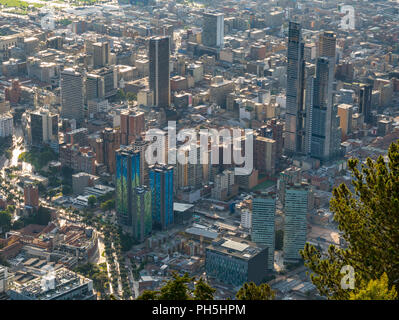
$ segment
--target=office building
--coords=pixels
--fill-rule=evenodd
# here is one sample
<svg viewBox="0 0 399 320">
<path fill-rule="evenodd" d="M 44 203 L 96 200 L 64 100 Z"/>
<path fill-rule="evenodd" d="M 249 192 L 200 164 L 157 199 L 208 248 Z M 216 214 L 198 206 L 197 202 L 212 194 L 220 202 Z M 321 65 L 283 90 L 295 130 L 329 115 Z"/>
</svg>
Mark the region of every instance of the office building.
<svg viewBox="0 0 399 320">
<path fill-rule="evenodd" d="M 96 139 L 96 159 L 97 163 L 104 164 L 107 169 L 107 173 L 114 174 L 116 169 L 115 154 L 116 150 L 120 149 L 121 142 L 120 144 L 120 139 L 121 135 L 119 130 L 111 128 L 106 128 L 100 132 L 100 138 Z"/>
<path fill-rule="evenodd" d="M 8 276 L 7 267 L 3 266 L 0 265 L 0 294 L 2 294 L 7 291 L 7 280 Z"/>
<path fill-rule="evenodd" d="M 7 137 L 12 135 L 13 133 L 13 117 L 11 113 L 2 113 L 4 114 L 0 114 L 0 137 Z"/>
<path fill-rule="evenodd" d="M 307 229 L 307 222 L 308 202 L 309 188 L 307 184 L 294 184 L 292 185 L 287 185 L 285 191 L 285 201 L 284 212 L 285 216 L 284 227 L 283 252 L 284 256 L 284 264 L 300 262 L 301 257 L 299 251 L 303 249 L 306 243 Z"/>
<path fill-rule="evenodd" d="M 134 188 L 133 195 L 133 214 L 132 216 L 133 236 L 137 242 L 142 242 L 151 234 L 152 230 L 152 210 L 151 189 L 146 186 L 139 186 Z"/>
<path fill-rule="evenodd" d="M 120 117 L 121 139 L 121 144 L 126 145 L 132 144 L 136 139 L 140 137 L 141 133 L 145 131 L 144 112 L 137 112 L 133 110 L 125 110 L 121 112 Z"/>
<path fill-rule="evenodd" d="M 364 121 L 367 125 L 372 123 L 372 115 L 371 111 L 372 101 L 372 92 L 373 86 L 369 84 L 361 84 L 359 89 L 358 98 L 359 107 L 359 111 L 364 117 Z"/>
<path fill-rule="evenodd" d="M 65 68 L 61 73 L 61 114 L 62 118 L 74 119 L 78 122 L 81 122 L 84 118 L 84 83 L 82 74 L 79 73 L 70 68 Z"/>
<path fill-rule="evenodd" d="M 35 184 L 31 183 L 26 183 L 24 186 L 24 202 L 25 206 L 30 206 L 30 207 L 38 209 L 39 205 L 39 192 L 38 188 Z"/>
<path fill-rule="evenodd" d="M 138 151 L 134 151 L 132 148 L 126 147 L 128 148 L 122 148 L 116 151 L 116 209 L 118 217 L 120 223 L 127 226 L 131 226 L 132 223 L 133 207 L 132 197 L 134 188 L 138 186 L 140 182 L 140 155 Z"/>
<path fill-rule="evenodd" d="M 241 286 L 246 282 L 253 282 L 258 285 L 264 280 L 268 273 L 267 270 L 268 248 L 259 247 L 253 242 L 239 238 L 232 237 L 230 238 L 217 238 L 206 248 L 205 259 L 205 268 L 207 277 L 214 278 L 220 282 L 233 285 L 237 287 Z"/>
<path fill-rule="evenodd" d="M 276 201 L 276 197 L 274 192 L 269 194 L 258 194 L 253 198 L 252 205 L 252 216 L 251 239 L 254 242 L 259 246 L 268 248 L 267 269 L 272 271 L 274 268 L 274 260 L 275 238 L 275 221 Z"/>
<path fill-rule="evenodd" d="M 150 89 L 154 92 L 154 103 L 156 106 L 166 108 L 170 106 L 170 72 L 169 68 L 170 50 L 170 41 L 169 37 L 155 37 L 150 39 L 149 46 L 149 58 L 150 62 L 149 69 L 149 85 Z"/>
<path fill-rule="evenodd" d="M 58 150 L 58 115 L 52 113 L 47 110 L 43 109 L 39 109 L 29 113 L 28 133 L 30 144 L 35 147 L 43 147 L 44 144 L 48 144 L 57 148 Z"/>
<path fill-rule="evenodd" d="M 352 121 L 353 109 L 353 105 L 342 103 L 344 104 L 340 104 L 337 106 L 338 110 L 338 115 L 340 119 L 340 127 L 342 131 L 342 137 L 345 138 L 352 132 Z"/>
<path fill-rule="evenodd" d="M 291 22 L 289 23 L 288 46 L 287 57 L 288 61 L 287 70 L 286 107 L 285 151 L 289 154 L 302 154 L 306 153 L 305 148 L 305 127 L 304 90 L 305 83 L 304 78 L 304 70 L 305 66 L 304 53 L 304 44 L 302 40 L 301 27 L 299 23 Z"/>
<path fill-rule="evenodd" d="M 52 272 L 42 275 L 38 275 L 31 273 L 27 276 L 18 278 L 28 278 L 27 281 L 19 281 L 16 279 L 11 280 L 8 289 L 7 293 L 12 300 L 95 300 L 96 298 L 93 289 L 93 281 L 63 267 Z"/>
<path fill-rule="evenodd" d="M 173 171 L 174 171 L 172 166 L 162 165 L 155 165 L 149 166 L 149 182 L 152 193 L 152 213 L 153 225 L 155 229 L 159 229 L 164 230 L 173 224 Z"/>
<path fill-rule="evenodd" d="M 335 64 L 336 50 L 336 34 L 333 32 L 329 31 L 325 31 L 319 35 L 318 58 L 319 57 L 327 57 L 332 58 Z"/>
<path fill-rule="evenodd" d="M 255 139 L 254 156 L 255 168 L 261 172 L 270 175 L 274 175 L 276 167 L 276 142 L 275 140 L 259 136 Z"/>
<path fill-rule="evenodd" d="M 333 104 L 333 93 L 334 65 L 331 59 L 325 57 L 317 58 L 316 75 L 313 84 L 313 102 L 312 107 L 311 136 L 311 156 L 318 159 L 327 161 L 338 155 L 340 151 L 341 135 L 341 131 L 339 125 L 339 118 L 337 115 L 337 106 Z"/>
<path fill-rule="evenodd" d="M 104 67 L 109 64 L 110 46 L 108 41 L 103 41 L 105 42 L 97 42 L 92 44 L 93 54 L 93 67 L 96 68 Z"/>
<path fill-rule="evenodd" d="M 213 47 L 217 47 L 222 48 L 224 44 L 224 13 L 204 13 L 203 17 L 202 38 L 202 42 L 204 46 Z"/>
</svg>

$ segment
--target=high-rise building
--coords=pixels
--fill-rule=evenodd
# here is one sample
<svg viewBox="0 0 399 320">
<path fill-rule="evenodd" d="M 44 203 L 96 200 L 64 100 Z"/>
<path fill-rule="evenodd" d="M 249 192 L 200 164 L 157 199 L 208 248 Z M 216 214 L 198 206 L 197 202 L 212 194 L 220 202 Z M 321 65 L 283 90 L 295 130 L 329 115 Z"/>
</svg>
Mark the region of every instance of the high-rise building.
<svg viewBox="0 0 399 320">
<path fill-rule="evenodd" d="M 133 214 L 132 216 L 133 236 L 137 241 L 142 242 L 151 234 L 152 230 L 152 203 L 151 198 L 152 194 L 150 189 L 146 186 L 139 186 L 134 188 L 133 201 Z"/>
<path fill-rule="evenodd" d="M 29 206 L 37 209 L 39 206 L 39 191 L 37 186 L 32 183 L 26 183 L 24 186 L 24 200 L 25 206 Z"/>
<path fill-rule="evenodd" d="M 293 263 L 297 262 L 301 259 L 299 251 L 303 249 L 306 243 L 307 229 L 308 196 L 309 193 L 308 184 L 294 184 L 286 187 L 285 192 L 285 202 L 284 211 L 285 215 L 284 228 L 283 251 L 284 255 L 284 263 Z"/>
<path fill-rule="evenodd" d="M 341 131 L 339 125 L 339 118 L 337 115 L 337 106 L 333 106 L 333 92 L 334 64 L 331 58 L 325 57 L 317 58 L 316 75 L 313 82 L 313 95 L 312 112 L 311 131 L 312 135 L 311 140 L 311 156 L 323 160 L 328 160 L 338 155 L 340 149 L 341 137 Z"/>
<path fill-rule="evenodd" d="M 373 89 L 372 85 L 368 84 L 363 84 L 360 86 L 358 98 L 359 104 L 359 111 L 364 117 L 364 122 L 371 125 L 372 121 L 371 105 L 372 97 L 372 89 Z"/>
<path fill-rule="evenodd" d="M 327 57 L 332 58 L 335 62 L 336 54 L 336 34 L 333 32 L 329 31 L 325 31 L 319 35 L 318 58 L 319 57 Z"/>
<path fill-rule="evenodd" d="M 121 138 L 121 144 L 128 145 L 134 142 L 138 138 L 139 138 L 141 133 L 145 131 L 144 116 L 144 112 L 136 112 L 132 110 L 126 110 L 121 112 L 120 116 Z"/>
<path fill-rule="evenodd" d="M 70 68 L 65 68 L 61 73 L 61 115 L 63 118 L 76 119 L 77 122 L 81 122 L 84 118 L 84 83 L 82 74 Z"/>
<path fill-rule="evenodd" d="M 254 196 L 252 203 L 252 217 L 251 240 L 259 246 L 268 247 L 267 269 L 272 270 L 274 269 L 274 260 L 275 238 L 275 222 L 276 200 L 275 194 L 262 194 Z"/>
<path fill-rule="evenodd" d="M 86 103 L 92 100 L 101 99 L 105 98 L 104 85 L 104 78 L 97 74 L 96 74 L 91 73 L 86 75 L 86 92 L 85 96 L 86 100 Z"/>
<path fill-rule="evenodd" d="M 275 171 L 276 163 L 276 142 L 275 140 L 259 136 L 257 136 L 255 142 L 254 154 L 255 168 L 261 172 L 265 173 L 269 175 L 274 175 Z"/>
<path fill-rule="evenodd" d="M 159 165 L 155 165 L 149 166 L 149 178 L 150 186 L 152 193 L 152 214 L 153 224 L 154 228 L 164 230 L 173 224 L 173 167 L 165 165 Z"/>
<path fill-rule="evenodd" d="M 148 162 L 146 161 L 145 152 L 147 148 L 150 143 L 150 141 L 143 140 L 141 139 L 137 139 L 131 146 L 132 148 L 140 153 L 140 184 L 143 185 L 148 185 L 149 181 L 148 174 Z"/>
<path fill-rule="evenodd" d="M 210 47 L 223 47 L 224 43 L 224 13 L 204 13 L 203 18 L 202 37 L 202 41 L 203 45 Z"/>
<path fill-rule="evenodd" d="M 13 118 L 12 114 L 8 112 L 9 113 L 6 113 L 0 114 L 0 137 L 7 137 L 12 135 L 13 133 Z"/>
<path fill-rule="evenodd" d="M 301 28 L 300 23 L 290 22 L 289 25 L 287 60 L 287 77 L 286 100 L 286 117 L 285 148 L 287 153 L 292 154 L 305 154 L 305 119 L 304 96 L 304 86 L 305 88 L 304 73 L 305 64 L 304 55 L 304 43 L 302 39 Z"/>
<path fill-rule="evenodd" d="M 139 186 L 140 182 L 140 155 L 138 151 L 135 151 L 131 148 L 122 148 L 116 151 L 116 209 L 118 216 L 119 222 L 124 225 L 128 226 L 132 225 L 133 208 L 132 201 L 133 191 L 135 187 Z"/>
<path fill-rule="evenodd" d="M 0 294 L 1 294 L 7 291 L 8 276 L 7 267 L 3 266 L 0 265 Z"/>
<path fill-rule="evenodd" d="M 105 128 L 100 134 L 100 138 L 96 140 L 96 159 L 98 163 L 102 163 L 107 167 L 107 171 L 111 174 L 114 174 L 116 169 L 115 154 L 116 150 L 120 149 L 120 134 L 119 130 L 111 128 Z"/>
<path fill-rule="evenodd" d="M 338 115 L 340 119 L 340 127 L 342 131 L 342 135 L 344 139 L 345 138 L 352 132 L 352 121 L 353 109 L 353 105 L 343 103 L 338 105 Z"/>
<path fill-rule="evenodd" d="M 48 144 L 54 148 L 58 150 L 58 130 L 59 132 L 58 123 L 58 115 L 54 114 L 47 110 L 43 109 L 39 109 L 29 113 L 29 119 L 28 130 L 29 140 L 31 145 L 37 147 L 41 147 L 45 144 Z"/>
<path fill-rule="evenodd" d="M 108 41 L 102 41 L 104 42 L 99 42 L 93 43 L 92 47 L 93 49 L 93 67 L 96 68 L 103 67 L 107 65 L 108 65 L 109 61 L 110 48 L 109 43 Z"/>
<path fill-rule="evenodd" d="M 169 68 L 170 52 L 170 41 L 169 37 L 154 37 L 150 39 L 149 46 L 149 84 L 150 88 L 154 93 L 154 103 L 156 106 L 166 108 L 170 106 L 170 72 Z"/>
</svg>

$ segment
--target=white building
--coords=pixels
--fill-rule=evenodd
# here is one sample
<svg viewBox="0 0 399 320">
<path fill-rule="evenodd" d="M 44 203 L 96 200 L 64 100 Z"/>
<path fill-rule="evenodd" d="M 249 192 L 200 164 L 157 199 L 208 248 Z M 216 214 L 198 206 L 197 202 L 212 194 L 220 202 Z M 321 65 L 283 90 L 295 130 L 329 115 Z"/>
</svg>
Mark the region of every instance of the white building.
<svg viewBox="0 0 399 320">
<path fill-rule="evenodd" d="M 12 113 L 6 113 L 4 114 L 0 114 L 0 137 L 7 137 L 13 134 L 13 116 L 10 114 Z"/>
</svg>

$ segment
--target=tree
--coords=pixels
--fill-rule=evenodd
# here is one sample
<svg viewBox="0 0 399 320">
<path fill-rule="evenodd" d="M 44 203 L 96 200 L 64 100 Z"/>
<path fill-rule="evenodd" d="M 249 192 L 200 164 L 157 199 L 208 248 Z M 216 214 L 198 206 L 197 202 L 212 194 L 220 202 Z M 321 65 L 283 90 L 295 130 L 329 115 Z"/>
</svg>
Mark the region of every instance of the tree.
<svg viewBox="0 0 399 320">
<path fill-rule="evenodd" d="M 88 198 L 88 206 L 89 204 L 90 208 L 94 208 L 95 205 L 97 200 L 96 196 L 92 195 L 91 194 Z"/>
<path fill-rule="evenodd" d="M 275 296 L 275 292 L 271 289 L 269 285 L 264 283 L 258 286 L 253 282 L 249 282 L 251 283 L 244 283 L 244 284 L 239 290 L 236 295 L 237 300 L 274 300 Z"/>
<path fill-rule="evenodd" d="M 213 300 L 214 298 L 214 294 L 217 290 L 213 288 L 206 282 L 201 278 L 200 277 L 195 286 L 195 288 L 193 292 L 194 298 L 196 300 Z"/>
<path fill-rule="evenodd" d="M 137 98 L 136 94 L 135 94 L 132 92 L 128 92 L 126 95 L 126 99 L 129 101 L 133 101 L 137 100 Z"/>
<path fill-rule="evenodd" d="M 389 291 L 388 277 L 385 272 L 380 279 L 374 280 L 370 280 L 365 289 L 361 289 L 358 293 L 350 292 L 350 300 L 393 300 L 397 299 L 397 293 L 394 285 Z"/>
<path fill-rule="evenodd" d="M 385 272 L 387 274 L 389 288 L 399 279 L 399 143 L 391 143 L 388 152 L 388 164 L 381 155 L 375 162 L 369 158 L 359 167 L 359 159 L 352 159 L 348 161 L 348 166 L 354 178 L 352 182 L 354 189 L 354 194 L 343 184 L 333 190 L 333 196 L 330 203 L 331 209 L 334 213 L 334 218 L 343 237 L 347 244 L 347 248 L 339 248 L 333 245 L 330 246 L 325 256 L 313 246 L 307 243 L 301 253 L 307 267 L 312 270 L 311 279 L 321 294 L 331 299 L 349 299 L 351 293 L 358 294 L 370 280 L 380 279 Z M 350 266 L 354 271 L 354 292 L 341 285 L 341 281 L 345 280 L 341 271 L 344 266 Z"/>
<path fill-rule="evenodd" d="M 155 291 L 145 290 L 142 295 L 137 298 L 139 300 L 189 300 L 193 299 L 191 293 L 193 294 L 195 300 L 213 300 L 213 295 L 216 290 L 208 285 L 204 280 L 200 278 L 195 286 L 193 292 L 189 289 L 188 284 L 194 282 L 194 277 L 189 277 L 188 272 L 181 276 L 175 272 L 172 275 L 172 279 L 166 282 L 166 284 L 159 291 Z"/>
<path fill-rule="evenodd" d="M 12 217 L 10 213 L 6 211 L 0 211 L 0 228 L 3 233 L 8 232 L 11 228 L 11 221 Z"/>
<path fill-rule="evenodd" d="M 108 211 L 109 212 L 113 209 L 115 208 L 115 200 L 113 199 L 111 199 L 101 203 L 100 207 L 104 212 Z"/>
</svg>

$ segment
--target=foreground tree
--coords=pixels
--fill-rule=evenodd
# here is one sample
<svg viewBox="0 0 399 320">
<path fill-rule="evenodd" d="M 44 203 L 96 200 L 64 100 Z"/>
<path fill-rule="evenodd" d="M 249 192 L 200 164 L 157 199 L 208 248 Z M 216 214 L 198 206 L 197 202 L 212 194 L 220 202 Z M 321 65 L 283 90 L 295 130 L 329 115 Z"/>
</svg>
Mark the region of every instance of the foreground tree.
<svg viewBox="0 0 399 320">
<path fill-rule="evenodd" d="M 193 292 L 194 298 L 196 300 L 214 300 L 214 294 L 216 291 L 216 289 L 212 288 L 203 278 L 199 278 L 195 286 L 195 288 Z"/>
<path fill-rule="evenodd" d="M 397 293 L 394 285 L 391 290 L 389 288 L 388 281 L 388 277 L 385 272 L 380 279 L 374 280 L 370 280 L 370 281 L 365 289 L 362 289 L 357 293 L 350 292 L 350 300 L 393 300 L 397 299 Z"/>
<path fill-rule="evenodd" d="M 388 151 L 388 163 L 381 155 L 375 162 L 369 158 L 359 167 L 359 160 L 353 158 L 347 162 L 354 178 L 352 182 L 355 192 L 353 193 L 343 184 L 333 190 L 333 197 L 330 203 L 331 209 L 334 213 L 334 218 L 348 247 L 343 249 L 331 245 L 325 257 L 313 245 L 307 244 L 301 253 L 306 265 L 312 270 L 311 279 L 321 294 L 331 299 L 349 299 L 351 294 L 358 294 L 371 280 L 380 279 L 385 272 L 388 278 L 388 285 L 390 289 L 399 278 L 399 143 L 392 143 Z M 345 275 L 344 265 L 347 270 L 353 269 L 353 286 L 350 285 L 350 274 Z M 348 285 L 353 288 L 353 290 L 348 290 Z"/>
<path fill-rule="evenodd" d="M 271 289 L 269 285 L 264 283 L 258 286 L 253 282 L 249 282 L 251 283 L 244 283 L 244 284 L 239 290 L 236 295 L 237 300 L 274 300 L 275 296 L 275 292 Z"/>
<path fill-rule="evenodd" d="M 210 286 L 201 278 L 197 282 L 193 291 L 189 290 L 188 284 L 194 282 L 194 277 L 189 277 L 188 273 L 186 273 L 182 276 L 176 273 L 172 274 L 173 279 L 167 281 L 165 285 L 158 291 L 145 290 L 142 295 L 137 298 L 139 300 L 192 300 L 194 296 L 194 300 L 213 300 L 213 295 L 216 290 Z"/>
</svg>

